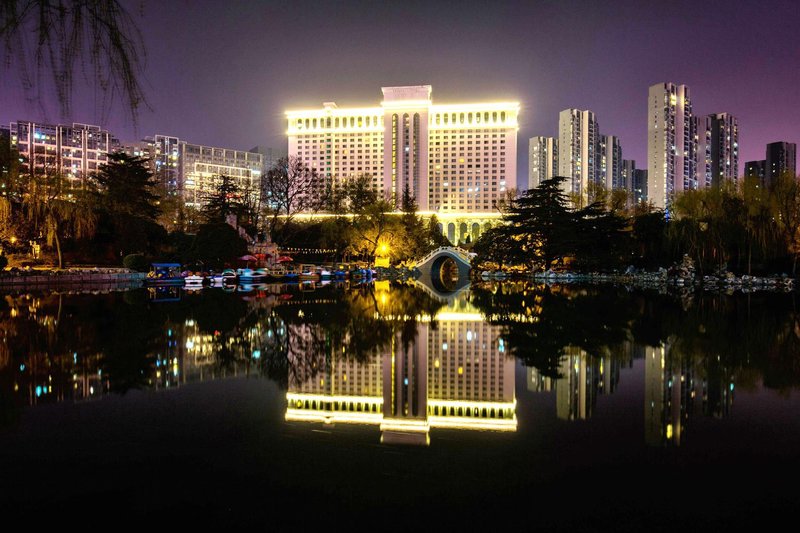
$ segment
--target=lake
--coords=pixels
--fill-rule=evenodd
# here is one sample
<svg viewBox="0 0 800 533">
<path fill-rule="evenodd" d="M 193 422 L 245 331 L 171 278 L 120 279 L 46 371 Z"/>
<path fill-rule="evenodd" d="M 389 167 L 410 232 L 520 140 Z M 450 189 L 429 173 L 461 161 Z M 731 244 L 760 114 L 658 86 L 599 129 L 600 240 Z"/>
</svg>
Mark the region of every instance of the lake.
<svg viewBox="0 0 800 533">
<path fill-rule="evenodd" d="M 704 293 L 636 290 L 617 286 L 551 286 L 522 283 L 473 284 L 448 295 L 420 284 L 381 281 L 369 284 L 283 285 L 190 291 L 177 288 L 100 292 L 16 292 L 0 298 L 0 508 L 5 516 L 25 518 L 28 523 L 82 521 L 109 528 L 112 524 L 255 525 L 285 529 L 423 529 L 446 526 L 559 530 L 655 530 L 769 527 L 795 515 L 800 447 L 800 301 L 797 293 Z"/>
</svg>

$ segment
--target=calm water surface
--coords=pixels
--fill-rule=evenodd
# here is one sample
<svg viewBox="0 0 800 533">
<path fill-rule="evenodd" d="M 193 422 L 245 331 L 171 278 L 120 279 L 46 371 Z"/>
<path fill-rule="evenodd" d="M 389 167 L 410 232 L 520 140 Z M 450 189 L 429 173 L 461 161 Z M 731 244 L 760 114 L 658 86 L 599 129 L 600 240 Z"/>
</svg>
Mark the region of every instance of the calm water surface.
<svg viewBox="0 0 800 533">
<path fill-rule="evenodd" d="M 259 525 L 281 528 L 423 529 L 438 526 L 579 530 L 720 529 L 736 526 L 767 527 L 793 514 L 797 505 L 800 450 L 800 302 L 797 294 L 663 294 L 612 287 L 564 287 L 506 283 L 471 286 L 447 298 L 423 286 L 378 282 L 370 285 L 272 286 L 247 291 L 147 289 L 99 294 L 20 293 L 0 295 L 0 511 L 31 521 L 104 520 L 216 525 Z"/>
</svg>

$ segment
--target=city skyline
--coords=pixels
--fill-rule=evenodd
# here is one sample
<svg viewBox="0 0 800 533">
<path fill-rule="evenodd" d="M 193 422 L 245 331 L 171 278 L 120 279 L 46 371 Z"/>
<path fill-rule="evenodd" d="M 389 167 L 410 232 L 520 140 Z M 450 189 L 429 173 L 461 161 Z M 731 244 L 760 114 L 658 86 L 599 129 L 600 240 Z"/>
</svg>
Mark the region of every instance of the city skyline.
<svg viewBox="0 0 800 533">
<path fill-rule="evenodd" d="M 215 9 L 188 9 L 182 5 L 151 5 L 135 15 L 149 53 L 144 75 L 150 109 L 141 111 L 137 130 L 117 105 L 106 120 L 91 92 L 77 85 L 71 117 L 61 117 L 52 103 L 45 112 L 26 101 L 13 75 L 0 80 L 0 121 L 80 122 L 100 125 L 127 141 L 139 140 L 147 131 L 166 131 L 199 144 L 246 149 L 255 145 L 282 147 L 286 142 L 283 109 L 311 106 L 330 98 L 345 106 L 379 97 L 374 87 L 428 83 L 438 88 L 433 97 L 438 101 L 460 102 L 499 99 L 521 102 L 517 176 L 522 184 L 527 172 L 527 140 L 535 135 L 556 136 L 558 111 L 569 108 L 590 109 L 601 117 L 603 129 L 618 135 L 628 158 L 645 167 L 647 86 L 667 81 L 691 87 L 695 116 L 726 112 L 738 117 L 740 129 L 740 162 L 761 159 L 765 144 L 776 141 L 797 142 L 796 127 L 800 113 L 791 103 L 799 96 L 792 69 L 786 67 L 796 55 L 791 39 L 796 15 L 791 2 L 775 2 L 770 6 L 685 5 L 679 8 L 634 4 L 616 9 L 580 2 L 486 5 L 475 3 L 457 11 L 445 2 L 432 6 L 382 6 L 367 10 L 353 3 L 341 8 L 300 2 L 277 7 L 244 5 L 225 17 L 215 17 Z M 267 40 L 266 26 L 286 27 L 297 18 L 316 28 L 313 39 Z M 400 29 L 387 22 L 402 14 L 426 39 L 405 44 L 391 37 Z M 204 52 L 192 51 L 201 27 L 206 38 L 225 43 Z M 184 53 L 173 57 L 154 50 L 155 42 Z M 333 61 L 326 51 L 328 42 L 336 42 L 340 50 Z M 712 56 L 714 69 L 698 58 Z M 725 20 L 725 24 L 703 24 L 708 20 Z M 441 28 L 461 27 L 457 35 Z M 563 28 L 570 27 L 569 40 Z"/>
</svg>

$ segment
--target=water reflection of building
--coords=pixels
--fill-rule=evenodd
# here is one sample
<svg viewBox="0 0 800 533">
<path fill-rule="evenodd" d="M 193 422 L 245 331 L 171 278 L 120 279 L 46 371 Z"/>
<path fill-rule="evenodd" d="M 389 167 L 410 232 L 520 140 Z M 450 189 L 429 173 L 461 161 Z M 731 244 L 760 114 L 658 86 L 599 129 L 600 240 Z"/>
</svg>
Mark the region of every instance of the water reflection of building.
<svg viewBox="0 0 800 533">
<path fill-rule="evenodd" d="M 556 380 L 555 378 L 544 375 L 536 367 L 529 367 L 526 371 L 526 377 L 527 375 L 526 384 L 527 390 L 531 392 L 551 392 L 554 388 Z"/>
<path fill-rule="evenodd" d="M 598 396 L 615 392 L 619 383 L 621 369 L 632 364 L 631 354 L 624 350 L 619 353 L 615 353 L 600 357 L 591 355 L 577 347 L 570 346 L 565 348 L 565 354 L 561 359 L 558 371 L 559 378 L 551 378 L 543 376 L 535 369 L 529 369 L 527 388 L 533 392 L 549 392 L 555 389 L 557 418 L 564 420 L 585 420 L 591 417 Z"/>
<path fill-rule="evenodd" d="M 694 387 L 694 373 L 686 358 L 669 357 L 670 347 L 668 344 L 657 347 L 647 347 L 645 353 L 645 440 L 648 445 L 659 446 L 680 445 L 682 434 L 696 394 Z"/>
<path fill-rule="evenodd" d="M 734 398 L 734 386 L 733 377 L 729 369 L 719 364 L 719 359 L 712 356 L 699 360 L 676 353 L 669 343 L 660 347 L 645 347 L 645 440 L 648 445 L 657 446 L 679 446 L 690 416 L 701 415 L 723 418 L 728 417 Z"/>
<path fill-rule="evenodd" d="M 514 359 L 507 356 L 496 326 L 491 326 L 473 309 L 465 309 L 462 301 L 459 306 L 452 306 L 437 314 L 433 320 L 423 317 L 417 322 L 415 339 L 409 339 L 396 332 L 386 349 L 378 356 L 365 362 L 356 361 L 334 348 L 323 369 L 313 378 L 300 382 L 290 380 L 286 420 L 332 423 L 359 423 L 380 425 L 383 443 L 428 443 L 430 428 L 440 428 L 515 431 L 517 426 L 514 391 Z"/>
</svg>

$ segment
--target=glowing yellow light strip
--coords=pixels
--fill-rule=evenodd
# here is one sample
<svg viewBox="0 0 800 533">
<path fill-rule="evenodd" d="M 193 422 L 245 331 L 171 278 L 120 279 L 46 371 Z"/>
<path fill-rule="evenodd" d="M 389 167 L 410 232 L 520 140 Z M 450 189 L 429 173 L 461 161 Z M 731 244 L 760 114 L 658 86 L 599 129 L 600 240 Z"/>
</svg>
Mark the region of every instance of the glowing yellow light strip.
<svg viewBox="0 0 800 533">
<path fill-rule="evenodd" d="M 502 217 L 502 213 L 488 211 L 486 212 L 471 212 L 457 211 L 442 213 L 427 211 L 419 211 L 418 215 L 429 218 L 432 215 L 436 215 L 438 219 L 442 220 L 459 219 L 468 219 L 472 218 L 483 219 L 498 219 Z M 351 214 L 314 213 L 299 213 L 291 216 L 300 219 L 309 220 L 317 218 L 342 217 L 351 218 L 355 215 Z M 400 216 L 404 214 L 400 211 L 394 211 L 386 214 Z M 281 217 L 286 217 L 286 215 L 281 215 Z"/>
<path fill-rule="evenodd" d="M 469 401 L 460 400 L 428 399 L 428 405 L 432 407 L 452 407 L 456 408 L 460 407 L 473 409 L 476 408 L 480 409 L 484 408 L 491 409 L 508 409 L 515 410 L 517 404 L 516 399 L 511 402 L 491 402 Z"/>
<path fill-rule="evenodd" d="M 426 433 L 432 428 L 475 430 L 508 431 L 512 432 L 517 430 L 518 424 L 516 417 L 512 419 L 494 419 L 490 420 L 477 418 L 431 416 L 426 420 L 383 419 L 382 414 L 367 414 L 357 415 L 349 413 L 341 414 L 332 414 L 324 412 L 307 412 L 288 409 L 284 419 L 289 422 L 360 424 L 367 425 L 379 425 L 381 431 L 388 431 Z"/>
<path fill-rule="evenodd" d="M 383 420 L 380 426 L 381 431 L 419 432 L 426 433 L 428 432 L 430 427 L 427 420 L 413 419 L 387 418 Z"/>
<path fill-rule="evenodd" d="M 518 426 L 516 418 L 505 420 L 498 420 L 496 419 L 489 421 L 485 419 L 478 419 L 463 417 L 445 417 L 431 416 L 429 419 L 431 428 L 443 428 L 454 429 L 477 430 L 508 431 L 516 431 Z"/>
<path fill-rule="evenodd" d="M 286 132 L 287 136 L 317 135 L 326 134 L 371 133 L 369 134 L 382 133 L 384 130 L 383 126 L 369 126 L 359 127 L 355 126 L 346 128 L 342 127 L 332 127 L 328 128 L 324 127 L 310 128 L 304 128 L 290 127 Z M 374 150 L 378 151 L 383 152 L 379 149 Z"/>
<path fill-rule="evenodd" d="M 287 401 L 321 401 L 330 402 L 338 401 L 371 403 L 376 403 L 382 405 L 383 401 L 382 396 L 354 396 L 338 395 L 308 394 L 287 392 L 286 397 Z"/>
<path fill-rule="evenodd" d="M 364 413 L 360 414 L 352 413 L 335 413 L 324 411 L 308 411 L 291 409 L 287 409 L 285 417 L 286 421 L 308 422 L 335 423 L 362 424 L 373 425 L 379 425 L 384 417 L 379 413 Z"/>
<path fill-rule="evenodd" d="M 480 313 L 454 312 L 450 311 L 446 311 L 435 314 L 435 320 L 451 322 L 483 322 L 486 318 Z"/>
</svg>

